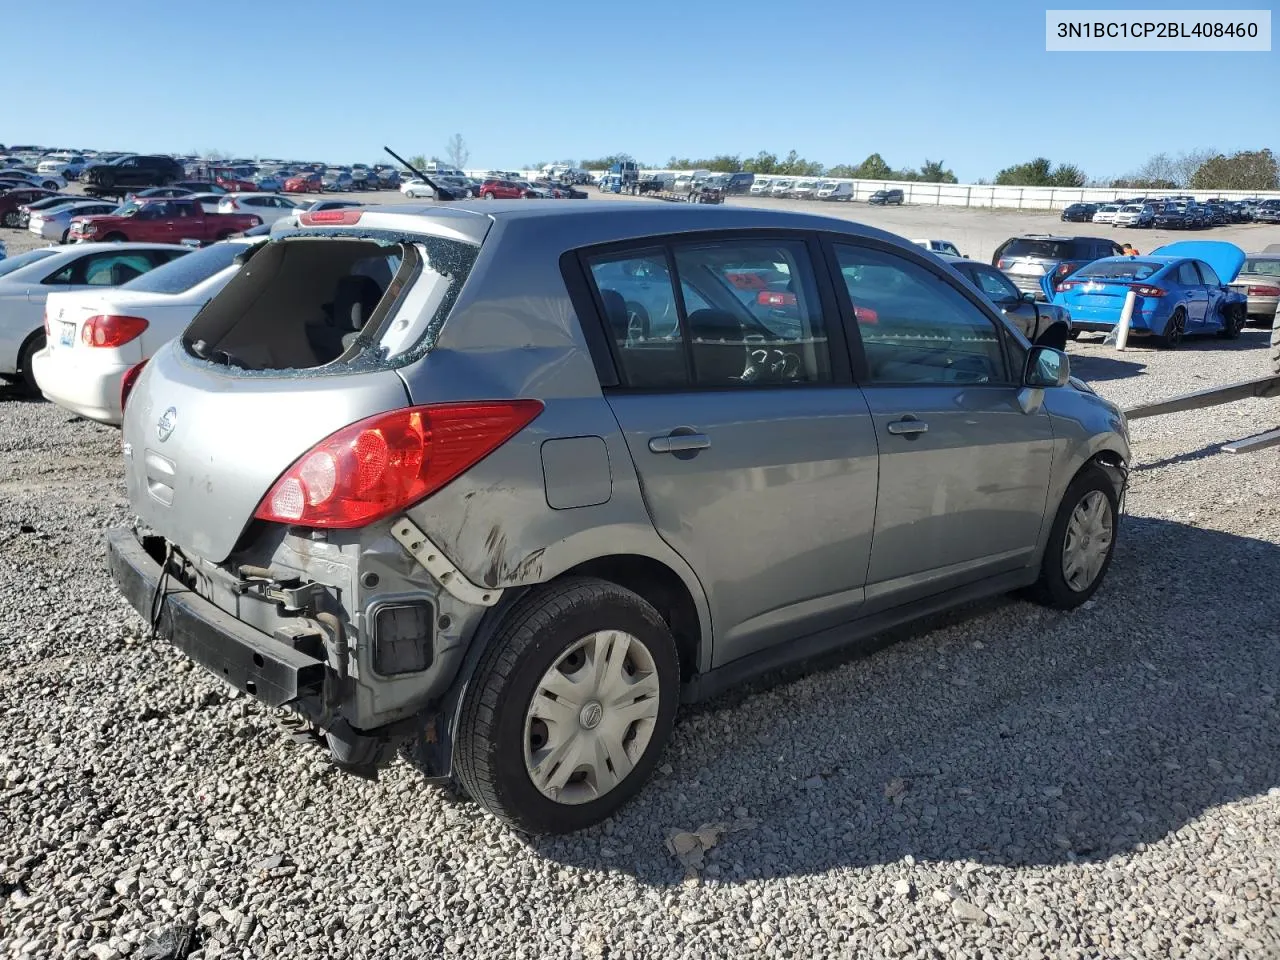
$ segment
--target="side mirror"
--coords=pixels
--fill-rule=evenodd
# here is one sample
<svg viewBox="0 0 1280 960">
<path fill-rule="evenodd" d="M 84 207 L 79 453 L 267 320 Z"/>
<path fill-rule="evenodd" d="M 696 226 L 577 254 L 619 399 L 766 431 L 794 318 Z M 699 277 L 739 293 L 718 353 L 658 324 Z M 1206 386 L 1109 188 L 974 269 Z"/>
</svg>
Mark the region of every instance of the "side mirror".
<svg viewBox="0 0 1280 960">
<path fill-rule="evenodd" d="M 1034 292 L 1022 292 L 1020 300 L 1027 302 L 1035 302 L 1036 298 Z"/>
<path fill-rule="evenodd" d="M 1024 387 L 1039 389 L 1067 386 L 1070 377 L 1069 358 L 1065 352 L 1045 346 L 1033 346 L 1029 352 L 1023 379 Z"/>
</svg>

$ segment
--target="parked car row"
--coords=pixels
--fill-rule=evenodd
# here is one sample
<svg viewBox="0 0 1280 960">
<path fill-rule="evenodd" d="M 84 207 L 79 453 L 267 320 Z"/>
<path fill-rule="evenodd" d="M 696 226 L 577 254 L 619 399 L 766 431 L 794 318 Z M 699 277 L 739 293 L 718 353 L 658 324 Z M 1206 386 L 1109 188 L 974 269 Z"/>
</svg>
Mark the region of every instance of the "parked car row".
<svg viewBox="0 0 1280 960">
<path fill-rule="evenodd" d="M 1280 222 L 1280 199 L 1231 201 L 1212 199 L 1200 202 L 1190 197 L 1142 198 L 1097 204 L 1081 203 L 1072 204 L 1062 211 L 1061 218 L 1064 222 L 1089 222 L 1119 227 L 1179 229 L 1199 229 L 1245 222 Z"/>
</svg>

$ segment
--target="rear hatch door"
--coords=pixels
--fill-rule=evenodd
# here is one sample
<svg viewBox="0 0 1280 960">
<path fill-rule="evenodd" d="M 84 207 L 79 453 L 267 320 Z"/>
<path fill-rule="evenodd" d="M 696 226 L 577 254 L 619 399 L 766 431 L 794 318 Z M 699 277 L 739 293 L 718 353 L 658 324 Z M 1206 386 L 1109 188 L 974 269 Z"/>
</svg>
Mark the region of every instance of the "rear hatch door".
<svg viewBox="0 0 1280 960">
<path fill-rule="evenodd" d="M 125 411 L 126 475 L 131 504 L 143 523 L 174 544 L 216 563 L 227 558 L 261 502 L 281 474 L 314 445 L 343 426 L 372 415 L 405 406 L 408 399 L 403 381 L 392 369 L 319 376 L 251 376 L 186 356 L 180 338 L 166 343 L 148 363 L 131 394 Z"/>
</svg>

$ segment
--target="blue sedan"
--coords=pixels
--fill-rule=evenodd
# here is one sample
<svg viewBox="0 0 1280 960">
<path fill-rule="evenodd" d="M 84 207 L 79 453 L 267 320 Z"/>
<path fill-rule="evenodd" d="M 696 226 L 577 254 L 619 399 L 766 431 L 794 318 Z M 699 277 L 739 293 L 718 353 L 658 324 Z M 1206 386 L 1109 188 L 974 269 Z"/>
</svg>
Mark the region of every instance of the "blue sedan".
<svg viewBox="0 0 1280 960">
<path fill-rule="evenodd" d="M 1119 322 L 1128 293 L 1135 293 L 1130 332 L 1133 337 L 1151 337 L 1158 346 L 1174 347 L 1186 336 L 1212 333 L 1225 338 L 1239 337 L 1247 318 L 1247 297 L 1230 287 L 1247 257 L 1235 244 L 1218 241 L 1191 241 L 1168 244 L 1145 256 L 1108 257 L 1094 261 L 1068 276 L 1059 285 L 1052 302 L 1069 310 L 1076 330 L 1110 332 Z"/>
</svg>

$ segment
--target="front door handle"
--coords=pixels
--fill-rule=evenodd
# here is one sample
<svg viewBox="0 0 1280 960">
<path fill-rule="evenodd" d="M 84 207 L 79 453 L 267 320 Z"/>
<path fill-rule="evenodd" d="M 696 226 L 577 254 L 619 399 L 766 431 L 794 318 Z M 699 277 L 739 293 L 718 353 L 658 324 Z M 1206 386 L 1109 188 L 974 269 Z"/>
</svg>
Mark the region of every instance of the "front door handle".
<svg viewBox="0 0 1280 960">
<path fill-rule="evenodd" d="M 900 420 L 891 422 L 887 426 L 888 433 L 895 435 L 911 437 L 928 432 L 928 424 L 924 422 L 911 417 L 907 417 Z"/>
<path fill-rule="evenodd" d="M 675 434 L 651 438 L 648 442 L 649 449 L 655 453 L 674 453 L 707 449 L 710 445 L 710 438 L 703 434 L 695 433 Z"/>
</svg>

